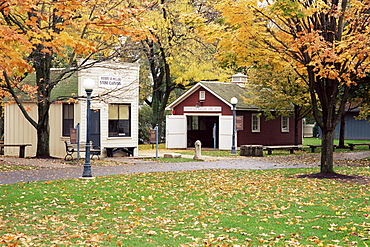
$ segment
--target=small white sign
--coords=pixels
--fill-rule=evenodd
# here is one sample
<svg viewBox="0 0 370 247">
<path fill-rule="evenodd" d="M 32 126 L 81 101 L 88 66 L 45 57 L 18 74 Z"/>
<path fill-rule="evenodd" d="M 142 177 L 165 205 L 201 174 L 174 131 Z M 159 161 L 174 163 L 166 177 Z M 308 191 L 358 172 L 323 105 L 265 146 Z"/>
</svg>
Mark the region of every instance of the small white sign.
<svg viewBox="0 0 370 247">
<path fill-rule="evenodd" d="M 123 80 L 122 77 L 108 76 L 99 76 L 99 87 L 110 88 L 115 88 L 122 87 Z"/>
<path fill-rule="evenodd" d="M 222 107 L 218 106 L 211 107 L 209 106 L 192 107 L 189 106 L 184 106 L 184 111 L 201 112 L 220 112 L 222 111 Z"/>
</svg>

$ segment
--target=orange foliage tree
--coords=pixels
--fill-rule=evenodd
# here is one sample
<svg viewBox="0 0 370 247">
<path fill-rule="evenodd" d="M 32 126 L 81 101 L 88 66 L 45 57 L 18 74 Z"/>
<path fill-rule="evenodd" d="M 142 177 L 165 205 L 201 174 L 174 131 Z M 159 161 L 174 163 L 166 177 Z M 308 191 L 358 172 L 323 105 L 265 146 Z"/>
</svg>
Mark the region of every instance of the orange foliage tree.
<svg viewBox="0 0 370 247">
<path fill-rule="evenodd" d="M 358 79 L 364 77 L 369 69 L 370 41 L 370 24 L 369 20 L 370 0 L 357 0 L 353 1 L 343 0 L 322 0 L 318 1 L 294 0 L 257 1 L 253 0 L 219 0 L 218 6 L 224 17 L 223 21 L 227 26 L 227 32 L 224 32 L 220 47 L 225 53 L 236 56 L 238 65 L 245 65 L 256 59 L 272 59 L 288 62 L 309 87 L 313 109 L 313 114 L 322 131 L 321 173 L 334 173 L 333 162 L 333 147 L 334 131 L 344 110 L 348 98 L 349 86 L 355 84 Z M 268 54 L 258 58 L 254 55 L 257 50 L 259 54 Z"/>
<path fill-rule="evenodd" d="M 37 131 L 37 157 L 50 157 L 49 142 L 49 109 L 52 102 L 50 96 L 53 89 L 58 83 L 77 71 L 93 65 L 93 63 L 88 63 L 92 58 L 96 62 L 109 59 L 117 55 L 115 48 L 120 45 L 120 38 L 130 36 L 140 39 L 140 33 L 137 29 L 133 29 L 133 25 L 137 20 L 136 16 L 141 10 L 127 6 L 122 1 L 114 0 L 108 2 L 97 0 L 90 1 L 78 0 L 65 0 L 61 1 L 49 0 L 40 1 L 34 0 L 8 0 L 0 2 L 0 45 L 1 51 L 0 62 L 2 89 L 11 95 L 23 113 L 25 117 Z M 22 104 L 22 100 L 17 94 L 16 88 L 27 94 L 27 100 L 31 99 L 37 104 L 38 120 L 31 118 Z M 25 72 L 34 72 L 36 76 L 35 86 L 22 85 L 21 81 L 25 76 Z M 65 68 L 56 80 L 51 78 L 50 70 L 54 67 L 61 67 Z M 76 65 L 76 56 L 86 58 L 80 65 Z"/>
</svg>

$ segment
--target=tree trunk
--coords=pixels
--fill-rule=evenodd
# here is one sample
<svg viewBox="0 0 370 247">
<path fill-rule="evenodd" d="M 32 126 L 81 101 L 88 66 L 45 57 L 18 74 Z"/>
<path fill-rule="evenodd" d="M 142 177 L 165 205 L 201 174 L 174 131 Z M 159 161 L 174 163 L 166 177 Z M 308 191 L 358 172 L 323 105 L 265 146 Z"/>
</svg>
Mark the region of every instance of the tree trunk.
<svg viewBox="0 0 370 247">
<path fill-rule="evenodd" d="M 340 127 L 339 144 L 338 148 L 346 148 L 344 141 L 345 141 L 345 113 L 343 113 L 341 117 L 340 124 L 341 122 Z"/>
<path fill-rule="evenodd" d="M 321 167 L 320 172 L 323 173 L 334 173 L 333 149 L 334 131 L 334 129 L 329 129 L 331 130 L 326 129 L 322 129 L 322 144 L 321 163 Z"/>
<path fill-rule="evenodd" d="M 294 130 L 294 145 L 298 145 L 299 143 L 299 120 L 300 122 L 299 110 L 297 105 L 295 105 L 294 108 L 295 113 L 294 114 L 294 125 L 295 123 Z"/>
<path fill-rule="evenodd" d="M 51 80 L 50 72 L 52 65 L 52 56 L 50 54 L 41 52 L 44 47 L 40 44 L 30 57 L 32 58 L 33 63 L 33 67 L 35 68 L 37 88 L 37 97 L 38 117 L 38 121 L 36 126 L 37 136 L 37 146 L 36 157 L 50 157 L 50 149 L 49 145 L 50 141 L 49 139 L 50 135 L 49 122 L 49 111 L 51 103 L 50 98 L 51 92 L 54 87 Z"/>
<path fill-rule="evenodd" d="M 154 93 L 153 94 L 152 108 L 153 116 L 153 122 L 154 126 L 153 126 L 154 128 L 157 123 L 158 127 L 158 131 L 160 139 L 163 135 L 163 133 L 164 125 L 163 127 L 165 112 L 165 104 L 164 106 L 162 101 L 165 99 L 159 97 L 158 94 Z"/>
<path fill-rule="evenodd" d="M 295 118 L 294 120 L 295 124 L 294 129 L 294 145 L 299 145 L 299 129 L 298 124 L 299 126 L 299 119 Z"/>
<path fill-rule="evenodd" d="M 38 104 L 38 115 L 39 113 L 37 128 L 37 146 L 36 157 L 50 157 L 50 150 L 49 143 L 50 138 L 49 119 L 49 111 L 50 105 L 47 103 L 40 103 L 42 104 Z"/>
</svg>

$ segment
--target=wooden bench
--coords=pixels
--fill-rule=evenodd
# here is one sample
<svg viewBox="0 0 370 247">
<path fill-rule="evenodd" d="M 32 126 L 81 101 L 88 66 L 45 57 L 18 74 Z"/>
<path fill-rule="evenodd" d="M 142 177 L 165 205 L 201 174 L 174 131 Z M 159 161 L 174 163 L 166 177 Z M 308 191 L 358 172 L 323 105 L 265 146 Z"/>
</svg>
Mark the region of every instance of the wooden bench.
<svg viewBox="0 0 370 247">
<path fill-rule="evenodd" d="M 128 156 L 134 156 L 134 149 L 137 147 L 105 147 L 107 153 L 107 157 L 113 157 L 114 153 L 116 153 L 120 151 L 124 152 L 128 154 Z"/>
<path fill-rule="evenodd" d="M 263 146 L 263 149 L 268 151 L 268 155 L 271 155 L 273 150 L 289 150 L 290 152 L 290 154 L 294 154 L 294 151 L 302 148 L 302 146 L 298 145 L 289 145 L 285 146 Z"/>
<path fill-rule="evenodd" d="M 86 143 L 84 142 L 79 142 L 80 148 L 78 151 L 77 143 L 73 143 L 65 141 L 66 153 L 64 160 L 67 160 L 67 157 L 70 157 L 72 161 L 73 159 L 73 153 L 81 152 L 85 152 L 86 150 Z M 92 159 L 95 156 L 97 156 L 99 160 L 100 159 L 99 155 L 101 154 L 101 150 L 100 149 L 96 149 L 90 148 L 90 154 Z M 93 147 L 93 145 L 90 146 Z"/>
<path fill-rule="evenodd" d="M 370 150 L 370 143 L 348 143 L 349 147 L 350 150 L 353 151 L 355 146 L 368 146 Z"/>
<path fill-rule="evenodd" d="M 32 144 L 0 144 L 0 147 L 19 147 L 19 157 L 21 158 L 25 158 L 25 148 L 28 146 L 32 146 Z"/>
</svg>

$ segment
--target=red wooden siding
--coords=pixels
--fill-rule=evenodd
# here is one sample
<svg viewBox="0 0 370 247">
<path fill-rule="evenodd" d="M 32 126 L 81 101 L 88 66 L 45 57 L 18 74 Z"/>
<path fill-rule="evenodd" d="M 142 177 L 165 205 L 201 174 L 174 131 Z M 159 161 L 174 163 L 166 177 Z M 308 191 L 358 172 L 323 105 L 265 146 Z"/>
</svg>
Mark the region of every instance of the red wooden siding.
<svg viewBox="0 0 370 247">
<path fill-rule="evenodd" d="M 232 115 L 232 111 L 230 107 L 214 95 L 203 88 L 200 88 L 197 90 L 192 94 L 188 96 L 185 100 L 180 103 L 175 107 L 174 108 L 175 114 L 173 115 L 182 115 L 186 112 L 184 112 L 184 106 L 188 106 L 195 107 L 197 103 L 199 100 L 199 91 L 205 91 L 205 99 L 203 103 L 198 103 L 198 106 L 221 106 L 222 108 L 222 115 Z M 196 112 L 197 114 L 201 114 L 203 112 Z M 214 113 L 221 113 L 219 112 L 211 112 Z M 191 112 L 187 112 L 185 113 L 190 113 Z"/>
<path fill-rule="evenodd" d="M 290 117 L 289 120 L 289 132 L 281 132 L 281 118 L 279 115 L 276 119 L 268 120 L 263 116 L 260 117 L 260 132 L 251 132 L 251 119 L 252 113 L 258 113 L 256 112 L 237 111 L 237 116 L 244 116 L 244 131 L 237 131 L 238 139 L 238 146 L 243 145 L 267 145 L 271 146 L 276 145 L 294 145 L 294 118 Z M 302 123 L 300 120 L 299 125 L 299 133 L 298 144 L 302 144 Z"/>
<path fill-rule="evenodd" d="M 279 145 L 294 145 L 294 118 L 290 117 L 289 120 L 289 132 L 281 132 L 281 118 L 279 115 L 276 119 L 268 120 L 263 116 L 260 117 L 260 132 L 252 132 L 251 127 L 251 117 L 253 113 L 260 113 L 252 110 L 250 111 L 237 111 L 237 115 L 244 117 L 243 121 L 244 131 L 237 131 L 238 141 L 237 146 L 244 145 L 264 145 L 268 146 Z M 183 115 L 186 113 L 191 113 L 191 115 L 196 115 L 200 116 L 211 113 L 218 114 L 222 113 L 222 115 L 232 115 L 232 111 L 229 105 L 226 104 L 207 90 L 201 87 L 176 106 L 174 108 L 174 115 Z M 196 107 L 198 101 L 198 106 L 217 106 L 222 107 L 222 112 L 206 112 L 194 111 L 184 112 L 184 106 Z M 298 130 L 299 128 L 298 144 L 302 144 L 302 123 L 300 120 Z M 199 91 L 205 91 L 205 99 L 203 103 L 199 102 Z"/>
</svg>

